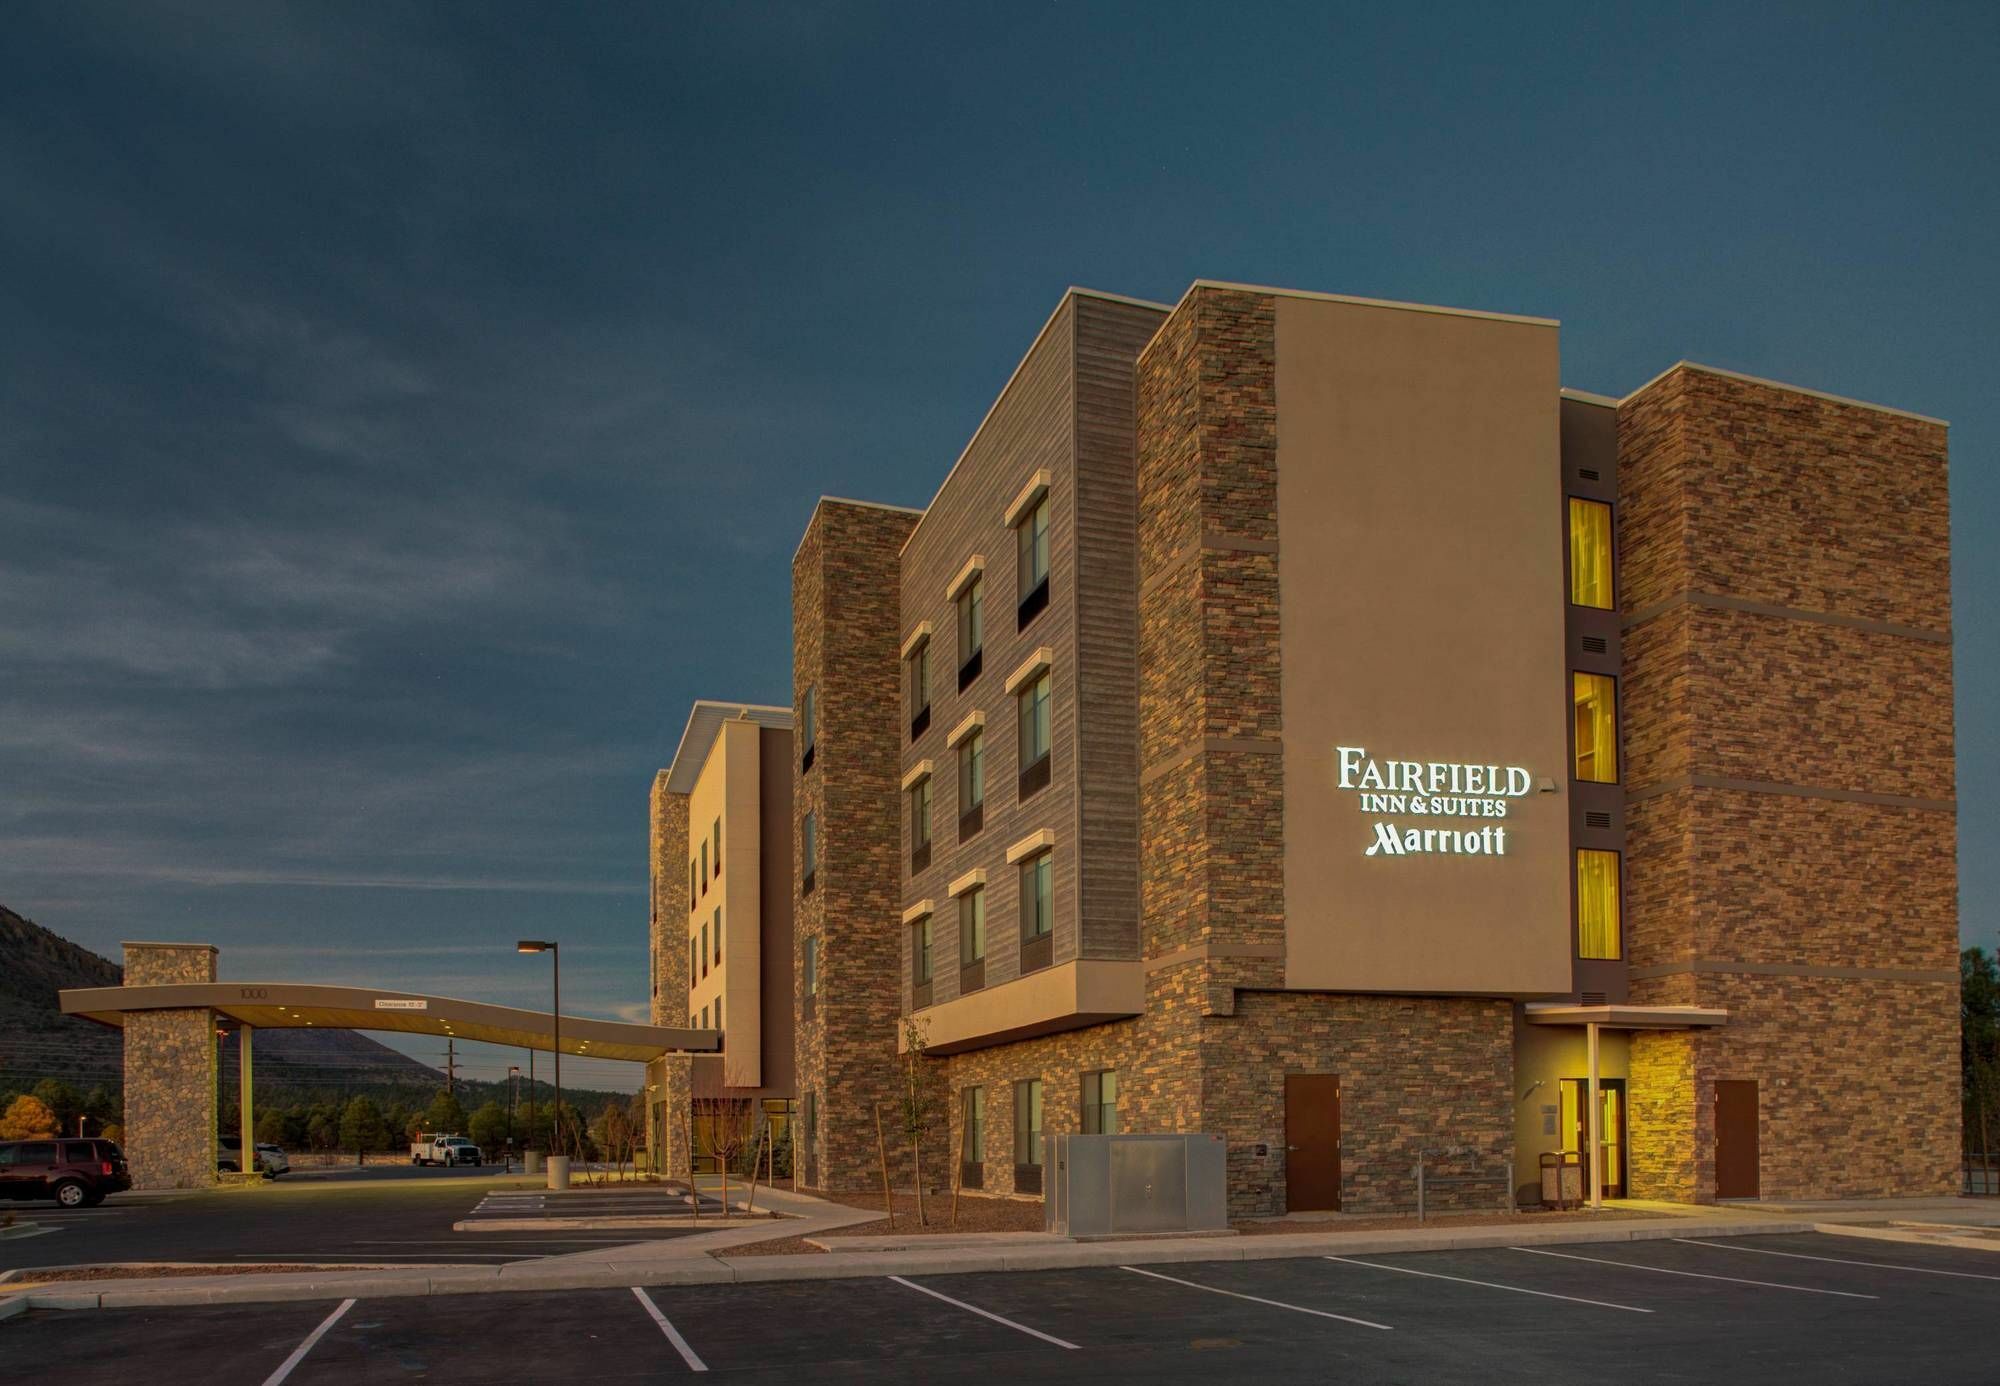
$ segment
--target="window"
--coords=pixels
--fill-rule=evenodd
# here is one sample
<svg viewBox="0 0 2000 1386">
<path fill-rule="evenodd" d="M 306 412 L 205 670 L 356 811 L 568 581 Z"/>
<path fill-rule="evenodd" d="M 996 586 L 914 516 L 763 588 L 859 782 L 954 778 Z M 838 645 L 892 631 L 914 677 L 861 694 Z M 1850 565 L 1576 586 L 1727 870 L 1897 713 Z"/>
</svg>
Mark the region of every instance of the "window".
<svg viewBox="0 0 2000 1386">
<path fill-rule="evenodd" d="M 1570 602 L 1579 606 L 1608 610 L 1614 608 L 1612 507 L 1607 503 L 1572 497 L 1568 500 L 1570 559 Z"/>
<path fill-rule="evenodd" d="M 985 1106 L 983 1085 L 963 1089 L 961 1097 L 961 1183 L 964 1187 L 978 1188 L 983 1186 L 983 1155 L 985 1147 Z"/>
<path fill-rule="evenodd" d="M 713 864 L 715 874 L 719 881 L 722 867 L 721 856 L 721 828 L 720 817 L 714 820 L 712 832 L 713 842 Z"/>
<path fill-rule="evenodd" d="M 700 857 L 701 865 L 701 887 L 704 896 L 708 888 L 710 874 L 709 851 L 709 844 L 705 839 L 702 844 Z"/>
<path fill-rule="evenodd" d="M 961 692 L 978 676 L 983 665 L 983 576 L 975 576 L 957 598 L 959 672 L 958 686 Z"/>
<path fill-rule="evenodd" d="M 911 926 L 912 1002 L 913 1009 L 921 1009 L 931 1004 L 933 976 L 933 922 L 931 916 L 925 914 Z"/>
<path fill-rule="evenodd" d="M 723 1029 L 723 996 L 718 996 L 714 1003 L 714 1028 L 718 1030 Z"/>
<path fill-rule="evenodd" d="M 704 1006 L 701 1013 L 700 1020 L 700 1028 L 705 1029 L 710 1028 L 709 1023 L 709 1011 L 707 1006 Z"/>
<path fill-rule="evenodd" d="M 802 695 L 800 713 L 801 761 L 801 774 L 811 769 L 815 759 L 816 741 L 816 687 L 808 686 Z"/>
<path fill-rule="evenodd" d="M 983 727 L 972 731 L 957 747 L 958 841 L 964 842 L 983 828 L 984 780 Z"/>
<path fill-rule="evenodd" d="M 708 957 L 709 941 L 709 924 L 705 921 L 702 926 L 700 938 L 701 973 L 704 978 L 708 975 L 709 967 Z"/>
<path fill-rule="evenodd" d="M 816 840 L 816 812 L 809 810 L 803 816 L 801 833 L 802 893 L 810 893 L 814 887 L 816 874 L 817 847 Z"/>
<path fill-rule="evenodd" d="M 1016 1082 L 1014 1086 L 1014 1126 L 1013 1137 L 1017 1192 L 1040 1192 L 1040 1167 L 1042 1163 L 1043 1083 L 1039 1077 Z M 1023 1175 L 1031 1175 L 1031 1179 L 1024 1179 Z"/>
<path fill-rule="evenodd" d="M 909 790 L 912 852 L 911 869 L 913 873 L 924 870 L 930 864 L 932 837 L 932 777 L 924 774 Z"/>
<path fill-rule="evenodd" d="M 1082 1074 L 1082 1130 L 1084 1134 L 1114 1134 L 1118 1132 L 1117 1109 L 1117 1073 L 1111 1070 Z"/>
<path fill-rule="evenodd" d="M 1574 731 L 1574 772 L 1576 780 L 1599 783 L 1616 783 L 1618 778 L 1617 744 L 1616 680 L 1609 675 L 1580 672 L 1573 672 Z"/>
<path fill-rule="evenodd" d="M 1050 697 L 1050 675 L 1045 671 L 1017 694 L 1018 712 L 1018 748 L 1020 771 L 1019 794 L 1024 798 L 1049 784 L 1048 760 L 1051 740 Z"/>
<path fill-rule="evenodd" d="M 714 947 L 713 960 L 718 967 L 723 960 L 722 943 L 723 923 L 722 910 L 720 906 L 715 909 L 713 918 L 714 928 Z"/>
<path fill-rule="evenodd" d="M 907 704 L 912 740 L 920 736 L 929 728 L 931 715 L 930 682 L 930 640 L 925 638 L 919 641 L 906 660 L 907 684 Z"/>
<path fill-rule="evenodd" d="M 815 935 L 809 935 L 803 940 L 801 969 L 806 1018 L 812 1018 L 819 989 L 819 938 Z"/>
<path fill-rule="evenodd" d="M 1017 628 L 1024 629 L 1049 603 L 1049 500 L 1045 493 L 1016 526 L 1019 588 Z"/>
<path fill-rule="evenodd" d="M 1049 936 L 1053 926 L 1052 853 L 1045 851 L 1020 863 L 1021 931 L 1024 942 Z"/>
<path fill-rule="evenodd" d="M 983 962 L 986 950 L 986 923 L 984 897 L 985 889 L 984 885 L 972 887 L 959 897 L 959 930 L 961 967 L 970 967 Z"/>
<path fill-rule="evenodd" d="M 690 989 L 693 990 L 698 982 L 700 974 L 701 956 L 697 940 L 690 938 L 689 942 L 690 956 Z"/>
<path fill-rule="evenodd" d="M 1621 955 L 1620 918 L 1619 913 L 1620 853 L 1587 849 L 1577 851 L 1578 956 L 1584 959 L 1617 960 Z"/>
<path fill-rule="evenodd" d="M 691 857 L 690 862 L 690 882 L 689 911 L 693 910 L 698 902 L 698 864 L 695 859 Z"/>
</svg>

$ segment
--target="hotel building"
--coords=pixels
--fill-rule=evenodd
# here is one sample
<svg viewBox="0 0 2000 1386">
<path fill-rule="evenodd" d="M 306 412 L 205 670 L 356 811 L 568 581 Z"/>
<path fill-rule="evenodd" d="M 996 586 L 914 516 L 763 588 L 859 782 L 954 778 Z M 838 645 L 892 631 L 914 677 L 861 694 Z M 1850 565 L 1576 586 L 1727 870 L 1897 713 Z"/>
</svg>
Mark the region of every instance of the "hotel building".
<svg viewBox="0 0 2000 1386">
<path fill-rule="evenodd" d="M 1206 1131 L 1225 1138 L 1233 1213 L 1407 1208 L 1421 1158 L 1436 1202 L 1486 1207 L 1541 1198 L 1544 1163 L 1569 1157 L 1599 1193 L 1685 1200 L 1950 1192 L 1958 1157 L 1955 839 L 1946 428 L 1937 420 L 1681 362 L 1620 400 L 1562 389 L 1554 321 L 1200 281 L 1173 307 L 1074 289 L 1064 296 L 925 510 L 823 498 L 793 560 L 795 754 L 789 753 L 792 1035 L 806 1184 L 856 1189 L 879 1177 L 873 1108 L 893 1111 L 905 1018 L 918 1025 L 949 1107 L 927 1169 L 963 1146 L 963 1182 L 995 1193 L 1039 1194 L 1045 1132 Z M 656 871 L 655 972 L 688 965 L 700 899 L 662 935 Z M 670 844 L 696 862 L 708 810 L 665 810 Z M 737 1053 L 738 990 L 728 990 L 727 1055 Z"/>
</svg>

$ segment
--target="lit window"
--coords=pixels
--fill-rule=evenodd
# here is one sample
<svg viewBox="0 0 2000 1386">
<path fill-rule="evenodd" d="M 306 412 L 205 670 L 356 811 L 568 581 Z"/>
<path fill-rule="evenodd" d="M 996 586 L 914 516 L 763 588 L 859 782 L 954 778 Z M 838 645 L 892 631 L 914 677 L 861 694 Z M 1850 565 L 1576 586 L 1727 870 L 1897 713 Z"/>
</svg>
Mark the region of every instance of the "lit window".
<svg viewBox="0 0 2000 1386">
<path fill-rule="evenodd" d="M 1042 1162 L 1043 1084 L 1041 1079 L 1035 1078 L 1014 1083 L 1014 1161 L 1017 1166 L 1040 1166 Z"/>
<path fill-rule="evenodd" d="M 1620 853 L 1587 849 L 1577 851 L 1578 955 L 1585 959 L 1617 960 L 1621 956 L 1619 897 Z"/>
<path fill-rule="evenodd" d="M 1608 610 L 1614 608 L 1612 507 L 1607 503 L 1572 497 L 1568 501 L 1570 553 L 1570 602 L 1575 605 Z"/>
<path fill-rule="evenodd" d="M 975 886 L 959 897 L 959 931 L 961 958 L 961 966 L 970 966 L 983 960 L 986 949 L 986 924 L 983 886 Z"/>
<path fill-rule="evenodd" d="M 1609 675 L 1573 672 L 1575 778 L 1581 782 L 1614 783 L 1618 781 L 1617 741 L 1616 680 Z"/>
<path fill-rule="evenodd" d="M 1118 1080 L 1116 1071 L 1105 1071 L 1086 1073 L 1082 1076 L 1082 1129 L 1084 1134 L 1116 1134 L 1118 1130 L 1117 1113 Z"/>
<path fill-rule="evenodd" d="M 1020 864 L 1021 926 L 1023 938 L 1029 940 L 1046 937 L 1053 928 L 1052 853 L 1042 852 Z"/>
</svg>

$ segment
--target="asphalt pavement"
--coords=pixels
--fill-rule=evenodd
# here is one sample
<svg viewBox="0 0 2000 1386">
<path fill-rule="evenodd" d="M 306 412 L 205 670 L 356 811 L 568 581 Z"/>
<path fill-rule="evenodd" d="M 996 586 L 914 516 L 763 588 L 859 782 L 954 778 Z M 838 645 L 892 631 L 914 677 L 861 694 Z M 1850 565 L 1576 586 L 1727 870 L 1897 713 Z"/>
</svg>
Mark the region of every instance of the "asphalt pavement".
<svg viewBox="0 0 2000 1386">
<path fill-rule="evenodd" d="M 199 1262 L 415 1265 L 444 1263 L 492 1265 L 671 1237 L 710 1227 L 576 1231 L 454 1232 L 453 1224 L 473 1216 L 490 1197 L 502 1205 L 555 1209 L 567 1197 L 602 1212 L 630 1204 L 652 1214 L 665 1207 L 656 1188 L 546 1195 L 539 1177 L 383 1165 L 379 1174 L 357 1178 L 280 1179 L 252 1187 L 207 1191 L 165 1198 L 115 1195 L 97 1208 L 62 1210 L 52 1203 L 6 1204 L 18 1218 L 49 1229 L 45 1234 L 0 1240 L 0 1270 L 108 1262 Z"/>
<path fill-rule="evenodd" d="M 436 1379 L 639 1380 L 704 1371 L 752 1382 L 1016 1381 L 1156 1383 L 1194 1378 L 1450 1383 L 1697 1382 L 1709 1386 L 1780 1381 L 1991 1383 L 2000 1377 L 2000 1257 L 1975 1250 L 1802 1234 L 1526 1249 L 1514 1248 L 1032 1272 L 83 1312 L 38 1311 L 0 1325 L 0 1360 L 37 1363 L 75 1386 L 128 1382 L 136 1361 L 159 1383 L 326 1383 Z"/>
</svg>

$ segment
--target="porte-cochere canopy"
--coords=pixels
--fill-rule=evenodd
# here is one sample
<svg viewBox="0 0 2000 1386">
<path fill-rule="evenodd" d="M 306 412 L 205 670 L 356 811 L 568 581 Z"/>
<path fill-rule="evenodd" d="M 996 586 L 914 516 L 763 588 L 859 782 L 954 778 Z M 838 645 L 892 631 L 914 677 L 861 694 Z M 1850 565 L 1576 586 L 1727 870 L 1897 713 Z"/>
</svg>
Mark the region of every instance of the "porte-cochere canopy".
<svg viewBox="0 0 2000 1386">
<path fill-rule="evenodd" d="M 546 1051 L 556 1048 L 551 1013 L 428 995 L 353 987 L 281 983 L 207 982 L 74 989 L 60 992 L 61 1012 L 120 1028 L 133 1012 L 205 1008 L 258 1029 L 317 1027 L 430 1034 Z M 660 1027 L 564 1015 L 560 1019 L 560 1052 L 586 1057 L 648 1062 L 667 1053 L 716 1053 L 722 1048 L 719 1031 Z"/>
</svg>

